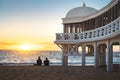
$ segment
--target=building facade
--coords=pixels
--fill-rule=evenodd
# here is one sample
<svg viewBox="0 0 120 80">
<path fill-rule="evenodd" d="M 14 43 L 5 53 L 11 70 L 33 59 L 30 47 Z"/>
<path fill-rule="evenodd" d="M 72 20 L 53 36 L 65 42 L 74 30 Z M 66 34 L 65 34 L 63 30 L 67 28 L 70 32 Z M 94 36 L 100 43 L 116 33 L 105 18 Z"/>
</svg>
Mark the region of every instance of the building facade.
<svg viewBox="0 0 120 80">
<path fill-rule="evenodd" d="M 56 44 L 62 49 L 62 53 L 63 58 L 62 62 L 63 66 L 67 66 L 68 64 L 68 56 L 79 56 L 82 54 L 82 66 L 85 66 L 85 58 L 86 52 L 89 54 L 93 54 L 95 58 L 95 62 L 94 66 L 97 67 L 101 66 L 106 65 L 107 71 L 112 71 L 113 67 L 113 45 L 120 45 L 120 0 L 112 0 L 108 5 L 103 8 L 99 10 L 93 9 L 95 8 L 87 7 L 84 3 L 82 7 L 79 7 L 71 9 L 66 15 L 66 17 L 62 19 L 63 21 L 63 33 L 57 33 L 56 36 L 56 40 L 53 42 Z M 79 49 L 83 50 L 82 51 L 82 52 L 80 55 Z M 87 47 L 87 52 L 86 50 Z"/>
</svg>

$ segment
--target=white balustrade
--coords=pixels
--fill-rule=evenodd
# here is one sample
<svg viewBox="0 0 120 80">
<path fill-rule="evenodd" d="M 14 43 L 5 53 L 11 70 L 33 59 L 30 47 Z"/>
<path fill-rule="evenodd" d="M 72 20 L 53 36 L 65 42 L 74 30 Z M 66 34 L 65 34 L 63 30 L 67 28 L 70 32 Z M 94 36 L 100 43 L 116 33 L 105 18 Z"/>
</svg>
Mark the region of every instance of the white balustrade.
<svg viewBox="0 0 120 80">
<path fill-rule="evenodd" d="M 79 33 L 57 33 L 56 36 L 56 41 L 77 41 L 75 40 L 80 41 L 88 40 L 88 41 L 92 39 L 92 40 L 96 40 L 98 38 L 102 38 L 100 39 L 105 38 L 106 38 L 106 35 L 108 37 L 113 34 L 114 34 L 114 36 L 117 31 L 120 35 L 120 17 L 118 18 L 112 22 L 106 25 L 99 28 L 94 29 L 92 30 L 86 31 Z"/>
</svg>

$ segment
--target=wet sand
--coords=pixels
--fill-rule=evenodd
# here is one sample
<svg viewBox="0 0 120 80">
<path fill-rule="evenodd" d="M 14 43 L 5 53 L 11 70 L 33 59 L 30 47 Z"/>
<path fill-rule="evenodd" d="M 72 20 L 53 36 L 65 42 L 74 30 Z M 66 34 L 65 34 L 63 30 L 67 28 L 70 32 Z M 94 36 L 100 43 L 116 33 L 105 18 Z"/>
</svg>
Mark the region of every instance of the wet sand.
<svg viewBox="0 0 120 80">
<path fill-rule="evenodd" d="M 0 80 L 120 80 L 120 72 L 118 68 L 120 67 L 115 68 L 112 72 L 108 72 L 107 73 L 106 68 L 102 67 L 103 68 L 95 68 L 91 66 L 87 67 L 73 66 L 62 67 L 64 66 L 0 66 Z"/>
</svg>

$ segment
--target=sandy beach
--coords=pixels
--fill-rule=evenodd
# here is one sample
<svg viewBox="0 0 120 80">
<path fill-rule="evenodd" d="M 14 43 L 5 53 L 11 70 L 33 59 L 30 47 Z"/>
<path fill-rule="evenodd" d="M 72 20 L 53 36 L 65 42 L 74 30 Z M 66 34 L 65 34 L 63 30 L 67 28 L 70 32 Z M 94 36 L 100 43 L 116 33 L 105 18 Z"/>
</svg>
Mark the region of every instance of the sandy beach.
<svg viewBox="0 0 120 80">
<path fill-rule="evenodd" d="M 120 72 L 118 68 L 116 71 L 116 69 L 111 72 L 106 72 L 106 69 L 104 68 L 95 68 L 91 66 L 92 67 L 88 66 L 87 67 L 73 66 L 69 66 L 65 67 L 61 66 L 0 66 L 0 80 L 120 80 Z"/>
</svg>

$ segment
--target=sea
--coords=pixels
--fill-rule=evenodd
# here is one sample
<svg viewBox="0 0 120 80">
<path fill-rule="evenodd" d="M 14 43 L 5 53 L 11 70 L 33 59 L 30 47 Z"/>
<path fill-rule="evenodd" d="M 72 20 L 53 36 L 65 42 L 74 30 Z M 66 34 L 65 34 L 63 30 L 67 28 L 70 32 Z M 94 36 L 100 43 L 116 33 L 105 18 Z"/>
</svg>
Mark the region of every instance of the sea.
<svg viewBox="0 0 120 80">
<path fill-rule="evenodd" d="M 46 58 L 48 58 L 50 62 L 50 65 L 62 65 L 62 52 L 60 51 L 23 51 L 7 50 L 0 50 L 0 66 L 25 66 L 32 65 L 36 64 L 36 61 L 38 58 L 40 56 L 43 62 L 45 59 Z M 70 65 L 75 66 L 73 65 L 77 66 L 81 66 L 82 58 L 81 56 L 69 56 L 68 59 L 68 66 L 72 66 Z M 120 64 L 120 52 L 113 52 L 113 64 Z M 94 65 L 94 56 L 87 56 L 86 54 L 86 66 L 89 65 Z"/>
</svg>

